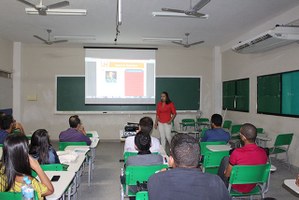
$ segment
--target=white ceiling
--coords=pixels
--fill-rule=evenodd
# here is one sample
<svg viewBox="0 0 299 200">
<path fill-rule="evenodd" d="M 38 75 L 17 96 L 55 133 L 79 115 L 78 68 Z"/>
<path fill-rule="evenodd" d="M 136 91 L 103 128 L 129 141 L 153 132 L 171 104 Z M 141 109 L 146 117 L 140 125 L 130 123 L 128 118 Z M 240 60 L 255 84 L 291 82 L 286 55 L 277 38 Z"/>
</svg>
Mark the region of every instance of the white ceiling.
<svg viewBox="0 0 299 200">
<path fill-rule="evenodd" d="M 161 11 L 161 7 L 168 7 L 182 9 L 189 9 L 190 0 L 122 0 L 122 24 L 120 27 L 120 34 L 118 38 L 118 44 L 122 45 L 134 44 L 149 45 L 154 43 L 141 41 L 143 37 L 184 37 L 184 33 L 190 32 L 189 43 L 201 40 L 205 40 L 204 46 L 220 46 L 232 40 L 238 36 L 294 7 L 299 5 L 299 0 L 213 0 L 199 11 L 209 15 L 209 19 L 176 18 L 154 17 L 150 14 L 154 11 Z M 91 41 L 77 41 L 75 42 L 103 44 L 114 44 L 116 24 L 116 8 L 117 0 L 70 0 L 70 6 L 65 8 L 80 9 L 87 9 L 87 16 L 34 16 L 25 14 L 25 9 L 26 5 L 16 0 L 0 0 L 0 37 L 5 39 L 27 43 L 42 43 L 32 36 L 35 34 L 47 39 L 46 29 L 53 29 L 53 35 L 95 35 L 97 40 Z M 43 4 L 48 5 L 61 1 L 59 0 L 43 0 Z M 37 5 L 40 0 L 27 0 Z M 192 0 L 193 6 L 199 0 Z"/>
</svg>

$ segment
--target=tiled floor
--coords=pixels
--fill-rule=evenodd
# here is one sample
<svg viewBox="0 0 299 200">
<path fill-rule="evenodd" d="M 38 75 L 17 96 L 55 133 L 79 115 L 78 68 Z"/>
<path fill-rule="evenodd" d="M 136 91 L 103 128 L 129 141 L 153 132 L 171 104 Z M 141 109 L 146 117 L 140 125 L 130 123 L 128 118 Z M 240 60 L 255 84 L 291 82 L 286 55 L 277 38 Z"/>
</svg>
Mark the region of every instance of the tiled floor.
<svg viewBox="0 0 299 200">
<path fill-rule="evenodd" d="M 82 182 L 79 189 L 78 195 L 78 199 L 87 200 L 99 199 L 104 200 L 120 200 L 120 185 L 119 181 L 120 169 L 124 164 L 118 161 L 122 158 L 123 150 L 123 143 L 113 142 L 100 142 L 97 148 L 97 153 L 95 163 L 94 177 L 92 183 L 90 187 L 88 187 L 87 182 L 87 177 L 85 174 L 82 178 Z M 286 165 L 272 158 L 272 163 L 277 167 L 277 171 L 271 174 L 271 179 L 269 191 L 266 195 L 266 197 L 274 197 L 279 200 L 294 200 L 299 199 L 299 195 L 298 197 L 286 189 L 283 185 L 283 180 L 290 178 L 295 178 L 297 173 L 298 173 L 298 169 L 291 169 L 290 171 Z M 54 147 L 57 145 L 54 141 Z"/>
</svg>

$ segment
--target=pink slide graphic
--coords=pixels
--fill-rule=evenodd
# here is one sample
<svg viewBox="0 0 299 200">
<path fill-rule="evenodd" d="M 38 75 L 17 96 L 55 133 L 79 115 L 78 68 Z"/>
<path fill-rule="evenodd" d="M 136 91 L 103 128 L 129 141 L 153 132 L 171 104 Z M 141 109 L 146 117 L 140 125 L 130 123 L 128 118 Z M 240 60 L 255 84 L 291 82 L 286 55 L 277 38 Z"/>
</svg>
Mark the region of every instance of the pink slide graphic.
<svg viewBox="0 0 299 200">
<path fill-rule="evenodd" d="M 144 74 L 143 70 L 126 70 L 125 73 L 125 96 L 144 96 Z"/>
</svg>

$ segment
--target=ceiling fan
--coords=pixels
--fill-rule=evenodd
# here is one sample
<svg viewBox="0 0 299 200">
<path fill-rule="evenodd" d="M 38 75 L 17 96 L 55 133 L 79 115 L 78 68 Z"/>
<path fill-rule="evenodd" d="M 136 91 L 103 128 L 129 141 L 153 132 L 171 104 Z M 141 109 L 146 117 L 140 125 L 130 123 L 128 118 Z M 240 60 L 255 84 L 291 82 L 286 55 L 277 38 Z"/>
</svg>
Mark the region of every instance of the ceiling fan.
<svg viewBox="0 0 299 200">
<path fill-rule="evenodd" d="M 33 36 L 38 39 L 44 42 L 45 44 L 50 45 L 51 45 L 55 43 L 59 43 L 68 42 L 68 40 L 50 40 L 50 33 L 53 32 L 49 29 L 47 29 L 48 37 L 48 39 L 47 40 L 40 37 L 41 36 L 33 35 Z"/>
<path fill-rule="evenodd" d="M 175 44 L 181 45 L 186 48 L 190 48 L 189 47 L 203 43 L 204 43 L 204 41 L 200 41 L 192 43 L 188 43 L 190 42 L 188 41 L 190 33 L 185 33 L 186 39 L 186 43 L 174 41 L 171 42 Z"/>
<path fill-rule="evenodd" d="M 192 0 L 190 0 L 190 9 L 186 10 L 177 9 L 169 8 L 163 8 L 160 10 L 167 12 L 176 13 L 181 16 L 182 14 L 186 14 L 184 15 L 200 18 L 207 18 L 207 15 L 199 12 L 197 12 L 212 0 L 200 0 L 196 5 L 192 7 Z M 175 16 L 174 14 L 173 16 Z"/>
<path fill-rule="evenodd" d="M 70 5 L 69 1 L 63 1 L 49 5 L 45 5 L 43 4 L 43 0 L 40 0 L 39 4 L 35 5 L 25 0 L 16 0 L 23 3 L 33 8 L 37 11 L 39 15 L 47 15 L 47 10 L 50 9 L 54 9 L 63 7 L 68 6 Z"/>
</svg>

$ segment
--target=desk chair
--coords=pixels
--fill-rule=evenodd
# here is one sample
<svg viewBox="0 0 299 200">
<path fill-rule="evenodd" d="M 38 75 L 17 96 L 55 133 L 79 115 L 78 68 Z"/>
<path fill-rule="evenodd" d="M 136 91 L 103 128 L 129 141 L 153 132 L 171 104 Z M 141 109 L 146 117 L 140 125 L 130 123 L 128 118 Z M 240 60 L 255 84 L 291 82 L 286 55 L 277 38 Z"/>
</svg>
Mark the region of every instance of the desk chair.
<svg viewBox="0 0 299 200">
<path fill-rule="evenodd" d="M 208 118 L 197 118 L 196 123 L 198 131 L 199 130 L 205 128 L 210 128 L 210 123 Z"/>
<path fill-rule="evenodd" d="M 85 142 L 59 142 L 59 149 L 60 151 L 64 151 L 64 149 L 68 146 L 87 146 L 87 143 Z"/>
<path fill-rule="evenodd" d="M 163 164 L 161 165 L 139 166 L 127 166 L 125 170 L 125 183 L 123 184 L 121 184 L 121 199 L 123 200 L 124 197 L 133 197 L 137 195 L 128 189 L 130 188 L 128 187 L 136 187 L 138 180 L 141 184 L 144 181 L 148 181 L 149 177 L 162 169 L 164 169 L 168 168 L 168 166 Z"/>
<path fill-rule="evenodd" d="M 233 166 L 230 177 L 229 181 L 229 185 L 228 189 L 231 196 L 234 197 L 250 196 L 250 199 L 253 199 L 253 195 L 260 195 L 263 200 L 270 172 L 270 168 L 271 166 L 270 164 L 266 164 L 264 165 L 237 165 Z M 254 184 L 256 183 L 257 184 L 253 190 L 247 193 L 240 193 L 232 189 L 232 185 L 235 184 Z"/>
<path fill-rule="evenodd" d="M 22 198 L 22 193 L 20 192 L 0 192 L 0 199 L 3 200 L 21 200 Z M 38 196 L 36 192 L 35 191 L 34 200 L 38 200 Z"/>
<path fill-rule="evenodd" d="M 239 136 L 240 130 L 242 125 L 240 124 L 234 124 L 236 125 L 232 125 L 231 128 L 231 134 L 230 145 L 231 143 L 233 147 L 236 148 L 240 146 L 240 134 Z"/>
<path fill-rule="evenodd" d="M 149 199 L 148 194 L 148 192 L 146 191 L 139 191 L 141 192 L 137 192 L 136 195 L 136 200 L 148 200 Z"/>
<path fill-rule="evenodd" d="M 264 134 L 264 129 L 262 128 L 256 128 L 257 132 L 257 134 Z"/>
<path fill-rule="evenodd" d="M 277 135 L 276 139 L 274 143 L 274 147 L 270 148 L 269 147 L 269 151 L 270 155 L 275 155 L 275 158 L 277 158 L 277 154 L 284 153 L 286 153 L 286 159 L 290 169 L 290 164 L 288 155 L 288 151 L 294 134 L 292 133 L 284 133 L 286 134 L 281 134 Z"/>
<path fill-rule="evenodd" d="M 232 121 L 230 120 L 225 120 L 223 123 L 222 128 L 225 129 L 230 130 L 231 129 Z"/>
<path fill-rule="evenodd" d="M 209 145 L 220 145 L 225 144 L 227 143 L 223 141 L 220 141 L 216 142 L 201 142 L 199 143 L 200 147 L 200 155 L 203 156 L 208 152 L 209 152 L 211 151 L 207 149 L 206 146 Z"/>
<path fill-rule="evenodd" d="M 133 156 L 135 156 L 139 154 L 136 152 L 124 152 L 124 163 L 126 163 L 126 162 L 128 158 L 128 157 Z"/>
<path fill-rule="evenodd" d="M 229 151 L 220 151 L 214 152 L 207 150 L 204 156 L 203 167 L 203 172 L 205 172 L 213 174 L 217 174 L 218 172 L 219 167 L 224 156 L 229 156 Z"/>
<path fill-rule="evenodd" d="M 195 120 L 190 118 L 186 119 L 188 118 L 184 119 L 182 119 L 181 124 L 180 122 L 181 130 L 182 130 L 186 131 L 188 127 L 190 127 L 194 129 L 195 131 L 195 127 L 196 123 L 195 125 Z"/>
</svg>

